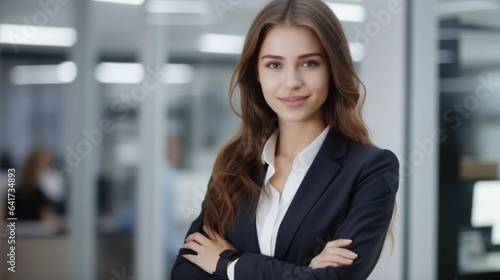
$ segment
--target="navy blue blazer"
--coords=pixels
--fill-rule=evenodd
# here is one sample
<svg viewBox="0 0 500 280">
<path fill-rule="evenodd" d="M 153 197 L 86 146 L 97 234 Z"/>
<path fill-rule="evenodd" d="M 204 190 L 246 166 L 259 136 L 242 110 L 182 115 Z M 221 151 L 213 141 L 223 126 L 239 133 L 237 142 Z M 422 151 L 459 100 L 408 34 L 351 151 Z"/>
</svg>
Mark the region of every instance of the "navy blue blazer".
<svg viewBox="0 0 500 280">
<path fill-rule="evenodd" d="M 252 215 L 253 211 L 249 205 L 243 205 L 236 219 L 235 229 L 227 235 L 227 240 L 243 253 L 235 265 L 235 280 L 277 280 L 281 279 L 354 280 L 366 279 L 374 268 L 379 258 L 391 220 L 399 181 L 399 163 L 397 158 L 391 151 L 359 144 L 344 138 L 335 132 L 330 131 L 306 174 L 283 219 L 278 232 L 274 257 L 262 255 L 259 247 L 255 221 Z M 322 251 L 327 242 L 342 238 L 354 240 L 349 249 L 358 254 L 358 258 L 349 266 L 312 269 L 307 266 L 311 260 Z M 171 274 L 171 280 L 215 280 L 216 278 L 182 257 L 179 252 Z M 197 232 L 203 232 L 203 206 L 202 213 L 192 222 L 187 235 Z M 260 187 L 265 176 L 255 172 L 251 176 Z"/>
</svg>

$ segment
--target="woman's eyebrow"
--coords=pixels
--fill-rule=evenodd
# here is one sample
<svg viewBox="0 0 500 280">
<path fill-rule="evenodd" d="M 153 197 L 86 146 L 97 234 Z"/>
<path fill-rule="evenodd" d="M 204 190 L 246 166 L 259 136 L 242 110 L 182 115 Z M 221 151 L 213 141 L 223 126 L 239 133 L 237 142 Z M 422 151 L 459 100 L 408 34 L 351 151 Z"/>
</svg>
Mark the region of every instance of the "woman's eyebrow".
<svg viewBox="0 0 500 280">
<path fill-rule="evenodd" d="M 323 57 L 324 56 L 320 53 L 307 53 L 309 54 L 304 54 L 299 56 L 298 59 L 302 59 L 310 57 L 317 56 Z"/>
<path fill-rule="evenodd" d="M 316 53 L 310 53 L 301 55 L 296 58 L 298 59 L 302 59 L 310 57 L 317 56 L 323 57 L 324 56 L 320 53 Z M 268 54 L 269 55 L 263 55 L 261 59 L 269 58 L 270 59 L 282 60 L 285 58 L 281 56 Z"/>
</svg>

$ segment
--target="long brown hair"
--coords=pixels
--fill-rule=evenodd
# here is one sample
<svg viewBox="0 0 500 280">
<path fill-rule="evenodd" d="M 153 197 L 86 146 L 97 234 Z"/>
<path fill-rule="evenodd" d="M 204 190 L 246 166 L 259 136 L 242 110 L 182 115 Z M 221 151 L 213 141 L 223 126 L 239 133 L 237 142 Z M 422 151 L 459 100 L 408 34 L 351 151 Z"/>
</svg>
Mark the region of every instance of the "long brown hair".
<svg viewBox="0 0 500 280">
<path fill-rule="evenodd" d="M 257 168 L 262 174 L 264 168 L 259 159 L 266 141 L 278 126 L 276 113 L 267 105 L 258 79 L 257 68 L 258 55 L 264 39 L 273 26 L 284 24 L 308 27 L 317 35 L 326 53 L 331 74 L 329 92 L 323 108 L 323 117 L 330 128 L 347 139 L 366 145 L 373 145 L 366 127 L 361 118 L 361 109 L 364 99 L 360 92 L 360 87 L 364 87 L 355 70 L 349 50 L 348 42 L 338 19 L 325 3 L 319 0 L 274 0 L 262 9 L 251 25 L 246 38 L 241 56 L 233 74 L 229 94 L 231 107 L 242 120 L 239 131 L 222 149 L 215 160 L 212 176 L 207 192 L 203 222 L 223 237 L 233 228 L 238 205 L 242 203 L 251 203 L 255 210 L 260 189 L 251 178 L 251 172 Z M 241 104 L 241 115 L 234 109 L 233 102 L 234 93 L 239 88 Z"/>
<path fill-rule="evenodd" d="M 37 190 L 40 186 L 39 185 L 39 181 L 40 177 L 45 170 L 50 167 L 50 162 L 52 159 L 52 155 L 51 151 L 47 148 L 43 146 L 39 146 L 30 152 L 23 166 L 21 174 L 18 185 L 19 190 L 16 190 L 20 197 L 26 198 L 35 195 Z"/>
</svg>

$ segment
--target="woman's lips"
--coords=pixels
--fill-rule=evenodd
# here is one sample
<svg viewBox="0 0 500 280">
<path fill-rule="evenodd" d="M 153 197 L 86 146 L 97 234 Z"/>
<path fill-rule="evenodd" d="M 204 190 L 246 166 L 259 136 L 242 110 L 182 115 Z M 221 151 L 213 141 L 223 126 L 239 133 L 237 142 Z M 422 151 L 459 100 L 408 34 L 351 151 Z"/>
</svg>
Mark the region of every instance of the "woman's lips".
<svg viewBox="0 0 500 280">
<path fill-rule="evenodd" d="M 279 100 L 287 106 L 290 107 L 296 107 L 300 106 L 305 103 L 305 102 L 309 96 L 290 96 L 292 97 L 287 97 L 279 98 Z"/>
</svg>

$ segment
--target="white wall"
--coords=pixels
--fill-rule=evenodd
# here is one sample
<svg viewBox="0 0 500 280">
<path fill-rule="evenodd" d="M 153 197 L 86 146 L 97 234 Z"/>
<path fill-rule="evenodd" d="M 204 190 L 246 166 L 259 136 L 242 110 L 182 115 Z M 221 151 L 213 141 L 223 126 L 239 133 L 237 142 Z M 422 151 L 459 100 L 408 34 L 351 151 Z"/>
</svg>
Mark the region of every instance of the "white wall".
<svg viewBox="0 0 500 280">
<path fill-rule="evenodd" d="M 391 150 L 401 159 L 404 153 L 404 127 L 406 122 L 404 113 L 405 99 L 405 28 L 406 24 L 405 5 L 403 1 L 389 0 L 372 0 L 365 1 L 366 17 L 363 27 L 358 33 L 357 41 L 362 43 L 365 49 L 365 56 L 361 64 L 361 78 L 366 87 L 366 102 L 364 106 L 363 117 L 368 126 L 375 145 Z M 403 226 L 402 219 L 404 215 L 404 185 L 400 183 L 397 199 L 398 208 L 394 228 L 395 239 L 393 244 L 387 240 L 381 257 L 377 266 L 369 279 L 374 280 L 401 280 L 403 273 Z"/>
<path fill-rule="evenodd" d="M 438 143 L 435 131 L 439 128 L 439 113 L 438 66 L 438 22 L 437 15 L 433 12 L 437 3 L 433 0 L 421 0 L 412 2 L 412 49 L 410 69 L 411 73 L 410 77 L 411 83 L 409 90 L 410 97 L 409 144 L 407 157 L 410 164 L 410 173 L 407 177 L 409 206 L 408 211 L 408 249 L 406 253 L 408 265 L 408 270 L 405 279 L 411 280 L 430 279 L 437 279 L 437 253 L 438 181 Z M 422 161 L 417 158 L 424 154 Z"/>
<path fill-rule="evenodd" d="M 375 144 L 383 148 L 387 148 L 395 152 L 400 161 L 400 187 L 397 199 L 398 209 L 395 224 L 395 243 L 391 251 L 390 243 L 386 242 L 384 253 L 370 279 L 389 279 L 400 280 L 435 279 L 436 272 L 437 202 L 437 144 L 434 140 L 438 123 L 437 108 L 438 104 L 437 77 L 437 44 L 436 40 L 437 24 L 436 15 L 433 16 L 435 1 L 429 0 L 416 1 L 388 0 L 373 0 L 365 2 L 367 17 L 365 24 L 370 41 L 365 50 L 366 54 L 361 66 L 361 76 L 367 88 L 367 99 L 364 112 L 364 117 L 370 129 Z M 408 43 L 406 37 L 409 16 L 411 16 L 410 32 L 411 38 Z M 407 64 L 406 55 L 411 59 Z"/>
</svg>

